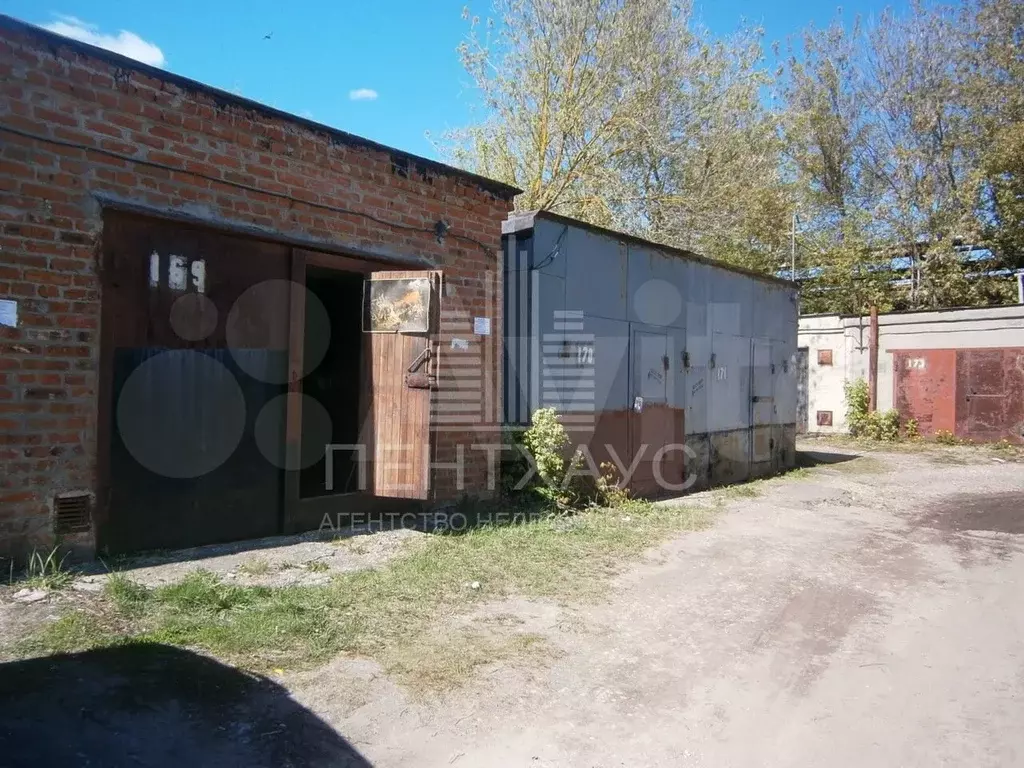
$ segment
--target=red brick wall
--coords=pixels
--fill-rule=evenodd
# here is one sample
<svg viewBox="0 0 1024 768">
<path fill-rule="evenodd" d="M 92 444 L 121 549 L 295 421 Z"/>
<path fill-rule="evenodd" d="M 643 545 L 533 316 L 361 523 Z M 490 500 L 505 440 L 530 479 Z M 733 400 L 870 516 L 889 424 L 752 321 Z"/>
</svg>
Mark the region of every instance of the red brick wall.
<svg viewBox="0 0 1024 768">
<path fill-rule="evenodd" d="M 383 254 L 428 257 L 442 268 L 455 294 L 446 296 L 472 314 L 485 314 L 485 274 L 497 268 L 501 221 L 510 207 L 507 192 L 376 147 L 362 145 L 207 91 L 158 79 L 144 69 L 0 18 L 0 297 L 19 300 L 19 327 L 0 329 L 0 552 L 45 546 L 52 540 L 51 505 L 55 493 L 95 488 L 100 300 L 98 269 L 102 231 L 100 195 L 189 215 L 217 224 L 262 228 L 270 237 L 287 236 Z M 440 244 L 431 232 L 400 229 L 360 216 L 329 211 L 309 203 L 367 213 L 385 222 L 429 230 L 439 218 L 450 222 L 451 232 Z M 467 450 L 467 485 L 483 489 L 487 470 L 483 453 Z M 455 442 L 488 442 L 472 436 L 448 434 L 440 439 L 438 461 L 453 460 Z M 500 354 L 490 353 L 493 396 L 500 394 Z M 500 303 L 486 310 L 494 319 L 490 344 L 501 338 Z"/>
</svg>

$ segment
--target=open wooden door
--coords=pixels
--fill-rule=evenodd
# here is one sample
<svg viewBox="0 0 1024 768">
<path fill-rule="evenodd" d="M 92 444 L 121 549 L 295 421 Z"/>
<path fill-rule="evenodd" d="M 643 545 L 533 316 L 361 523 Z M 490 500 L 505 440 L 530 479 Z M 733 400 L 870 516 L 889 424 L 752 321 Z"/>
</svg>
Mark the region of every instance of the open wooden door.
<svg viewBox="0 0 1024 768">
<path fill-rule="evenodd" d="M 363 302 L 363 324 L 366 358 L 364 389 L 368 396 L 361 442 L 366 447 L 370 492 L 379 497 L 426 499 L 430 497 L 431 432 L 430 428 L 431 394 L 438 384 L 438 332 L 442 273 L 435 271 L 387 271 L 370 273 L 364 283 Z"/>
</svg>

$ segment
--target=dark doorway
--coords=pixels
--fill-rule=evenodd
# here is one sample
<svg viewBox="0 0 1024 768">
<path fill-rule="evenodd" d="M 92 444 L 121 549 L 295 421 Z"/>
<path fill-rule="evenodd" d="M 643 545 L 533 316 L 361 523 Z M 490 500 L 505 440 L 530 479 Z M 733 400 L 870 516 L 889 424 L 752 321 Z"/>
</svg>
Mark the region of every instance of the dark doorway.
<svg viewBox="0 0 1024 768">
<path fill-rule="evenodd" d="M 798 434 L 808 433 L 809 429 L 809 348 L 800 346 L 797 351 L 797 417 L 796 429 Z"/>
<path fill-rule="evenodd" d="M 364 402 L 362 395 L 363 369 L 362 299 L 363 273 L 308 267 L 305 286 L 315 299 L 307 298 L 304 338 L 304 376 L 302 386 L 305 404 L 302 410 L 302 470 L 300 476 L 300 497 L 307 498 L 360 491 L 356 450 L 332 449 L 332 477 L 328 478 L 325 445 L 354 445 L 358 443 Z M 310 399 L 321 406 L 314 407 Z"/>
</svg>

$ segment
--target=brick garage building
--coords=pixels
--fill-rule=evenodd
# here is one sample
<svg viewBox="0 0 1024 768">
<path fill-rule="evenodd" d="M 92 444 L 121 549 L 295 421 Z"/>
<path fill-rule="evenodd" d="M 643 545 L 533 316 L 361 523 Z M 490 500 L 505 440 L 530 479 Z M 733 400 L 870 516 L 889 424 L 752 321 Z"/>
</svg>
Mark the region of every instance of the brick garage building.
<svg viewBox="0 0 1024 768">
<path fill-rule="evenodd" d="M 0 554 L 21 554 L 59 539 L 87 550 L 120 551 L 253 537 L 317 527 L 324 514 L 359 512 L 402 499 L 438 502 L 461 494 L 455 462 L 464 456 L 464 490 L 484 494 L 488 484 L 488 453 L 470 448 L 499 420 L 501 315 L 495 296 L 502 222 L 516 189 L 292 116 L 96 48 L 0 16 L 0 301 L 16 302 L 17 324 L 0 326 Z M 317 443 L 354 443 L 367 442 L 369 476 L 359 493 L 356 452 L 332 452 L 333 485 Z M 376 314 L 379 307 L 416 312 L 397 320 Z M 390 444 L 408 447 L 405 458 L 384 456 Z"/>
</svg>

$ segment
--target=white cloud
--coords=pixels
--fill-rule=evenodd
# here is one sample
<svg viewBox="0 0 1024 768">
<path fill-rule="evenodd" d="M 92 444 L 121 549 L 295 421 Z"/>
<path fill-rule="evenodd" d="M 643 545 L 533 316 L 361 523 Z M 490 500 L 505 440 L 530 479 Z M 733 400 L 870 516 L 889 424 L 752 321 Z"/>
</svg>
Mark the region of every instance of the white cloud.
<svg viewBox="0 0 1024 768">
<path fill-rule="evenodd" d="M 355 101 L 370 101 L 378 99 L 378 92 L 369 88 L 361 88 L 349 91 L 349 99 Z"/>
<path fill-rule="evenodd" d="M 46 30 L 123 55 L 152 66 L 162 67 L 165 63 L 164 54 L 158 46 L 143 39 L 133 32 L 121 30 L 115 35 L 101 33 L 97 27 L 70 16 L 60 16 L 58 21 L 45 25 Z"/>
</svg>

